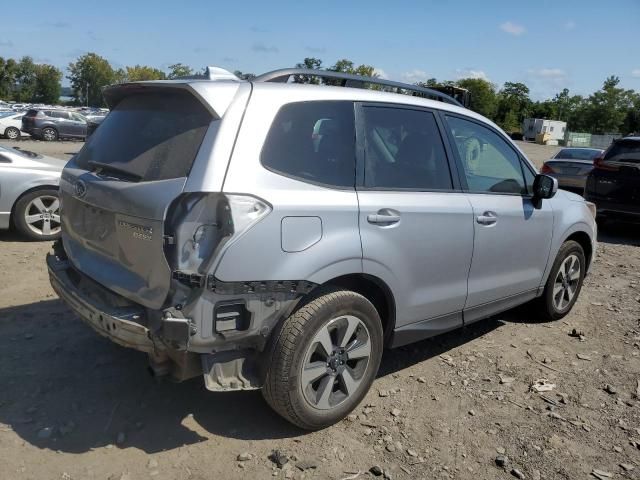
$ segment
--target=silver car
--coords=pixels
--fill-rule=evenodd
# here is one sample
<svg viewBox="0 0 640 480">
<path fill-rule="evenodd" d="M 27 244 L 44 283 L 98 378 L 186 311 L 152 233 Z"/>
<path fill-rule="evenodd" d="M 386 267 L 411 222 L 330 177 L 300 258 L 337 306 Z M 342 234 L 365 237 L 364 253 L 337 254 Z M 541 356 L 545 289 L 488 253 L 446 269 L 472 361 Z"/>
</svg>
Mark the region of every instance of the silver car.
<svg viewBox="0 0 640 480">
<path fill-rule="evenodd" d="M 7 148 L 0 145 L 0 229 L 8 229 L 13 224 L 18 231 L 26 237 L 35 240 L 52 240 L 58 238 L 60 234 L 60 206 L 58 198 L 58 187 L 61 173 L 66 161 L 15 148 Z"/>
<path fill-rule="evenodd" d="M 117 85 L 103 91 L 112 112 L 63 171 L 60 189 L 63 204 L 62 239 L 48 258 L 51 286 L 87 324 L 116 343 L 148 353 L 152 371 L 181 381 L 200 374 L 211 391 L 261 389 L 267 402 L 286 419 L 305 429 L 320 429 L 341 420 L 359 404 L 376 378 L 384 347 L 396 347 L 459 328 L 529 301 L 539 320 L 556 320 L 568 314 L 576 301 L 596 248 L 595 207 L 577 195 L 557 190 L 557 180 L 540 174 L 500 128 L 446 95 L 422 87 L 340 73 L 288 69 L 243 82 L 227 72 L 209 68 L 208 77 Z M 290 83 L 314 76 L 335 86 Z M 351 88 L 368 84 L 380 85 L 377 89 Z"/>
<path fill-rule="evenodd" d="M 594 160 L 603 154 L 605 150 L 593 148 L 572 147 L 570 148 L 563 148 L 558 151 L 555 156 L 544 163 L 541 172 L 557 179 L 560 187 L 577 190 L 582 192 L 585 186 L 587 177 L 593 168 L 593 164 Z"/>
</svg>

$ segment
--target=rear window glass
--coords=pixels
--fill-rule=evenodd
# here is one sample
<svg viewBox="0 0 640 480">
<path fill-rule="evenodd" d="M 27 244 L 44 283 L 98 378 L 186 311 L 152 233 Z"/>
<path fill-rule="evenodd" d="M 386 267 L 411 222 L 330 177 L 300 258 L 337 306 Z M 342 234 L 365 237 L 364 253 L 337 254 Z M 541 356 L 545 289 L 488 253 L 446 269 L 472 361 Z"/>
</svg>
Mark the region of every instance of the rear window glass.
<svg viewBox="0 0 640 480">
<path fill-rule="evenodd" d="M 115 107 L 91 136 L 76 158 L 78 166 L 90 170 L 102 169 L 107 173 L 120 173 L 138 180 L 150 181 L 177 178 L 187 176 L 211 121 L 213 117 L 197 99 L 187 92 L 143 93 L 126 97 Z"/>
<path fill-rule="evenodd" d="M 601 154 L 601 150 L 583 149 L 578 148 L 576 149 L 563 149 L 557 154 L 555 158 L 562 159 L 589 160 L 593 160 Z"/>
<path fill-rule="evenodd" d="M 604 158 L 604 161 L 630 163 L 640 163 L 640 141 L 620 141 L 614 143 L 607 152 Z"/>
<path fill-rule="evenodd" d="M 270 170 L 308 182 L 340 187 L 355 187 L 355 135 L 353 102 L 319 101 L 287 104 L 281 108 L 274 120 L 266 139 L 261 155 L 262 164 Z"/>
</svg>

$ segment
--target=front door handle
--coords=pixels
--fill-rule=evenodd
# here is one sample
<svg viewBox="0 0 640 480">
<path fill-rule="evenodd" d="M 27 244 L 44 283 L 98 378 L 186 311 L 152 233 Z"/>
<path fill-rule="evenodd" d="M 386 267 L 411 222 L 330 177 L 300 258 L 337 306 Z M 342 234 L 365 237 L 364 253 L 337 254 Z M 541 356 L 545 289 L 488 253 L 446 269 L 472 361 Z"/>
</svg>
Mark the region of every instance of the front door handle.
<svg viewBox="0 0 640 480">
<path fill-rule="evenodd" d="M 477 216 L 476 220 L 478 224 L 487 226 L 494 225 L 497 221 L 497 216 L 495 212 L 490 211 L 486 211 L 481 215 Z"/>
<path fill-rule="evenodd" d="M 391 225 L 399 222 L 401 218 L 399 214 L 385 213 L 380 213 L 375 214 L 369 214 L 367 217 L 367 221 L 372 224 Z"/>
</svg>

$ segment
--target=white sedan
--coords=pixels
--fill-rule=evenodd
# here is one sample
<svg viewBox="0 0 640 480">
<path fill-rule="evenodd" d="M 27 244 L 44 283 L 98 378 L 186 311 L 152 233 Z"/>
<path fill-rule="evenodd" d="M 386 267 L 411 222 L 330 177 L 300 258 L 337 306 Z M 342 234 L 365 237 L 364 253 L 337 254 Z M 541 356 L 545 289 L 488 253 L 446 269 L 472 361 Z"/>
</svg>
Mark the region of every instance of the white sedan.
<svg viewBox="0 0 640 480">
<path fill-rule="evenodd" d="M 21 126 L 22 124 L 21 119 L 25 112 L 18 113 L 12 112 L 5 114 L 4 116 L 5 112 L 0 112 L 0 134 L 6 138 L 12 140 L 20 138 L 21 134 L 26 135 L 26 133 L 21 133 Z"/>
</svg>

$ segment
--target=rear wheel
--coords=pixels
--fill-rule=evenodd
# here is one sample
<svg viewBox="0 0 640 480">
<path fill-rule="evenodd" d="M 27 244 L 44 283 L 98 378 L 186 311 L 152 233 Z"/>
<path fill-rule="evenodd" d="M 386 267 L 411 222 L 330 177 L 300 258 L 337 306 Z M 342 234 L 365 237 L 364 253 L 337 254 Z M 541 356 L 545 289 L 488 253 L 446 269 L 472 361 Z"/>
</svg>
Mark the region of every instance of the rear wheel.
<svg viewBox="0 0 640 480">
<path fill-rule="evenodd" d="M 48 141 L 54 141 L 58 139 L 58 133 L 55 128 L 49 127 L 47 127 L 42 130 L 42 136 L 43 140 Z"/>
<path fill-rule="evenodd" d="M 586 266 L 584 251 L 580 244 L 574 241 L 567 241 L 561 246 L 548 278 L 543 295 L 538 300 L 538 310 L 545 320 L 556 320 L 562 318 L 568 314 L 577 300 L 582 287 Z"/>
<path fill-rule="evenodd" d="M 17 229 L 24 235 L 34 240 L 52 240 L 58 237 L 61 229 L 60 220 L 59 202 L 57 190 L 51 189 L 42 189 L 30 192 L 22 196 L 17 202 L 13 213 L 14 223 Z"/>
<path fill-rule="evenodd" d="M 328 290 L 306 304 L 285 320 L 272 348 L 272 360 L 262 394 L 269 405 L 278 413 L 292 423 L 304 429 L 315 430 L 330 426 L 347 416 L 363 399 L 370 387 L 378 370 L 383 348 L 383 335 L 380 318 L 374 306 L 363 296 L 351 291 L 341 290 Z"/>
<path fill-rule="evenodd" d="M 6 127 L 4 134 L 5 138 L 13 140 L 20 138 L 20 130 L 15 127 L 8 127 L 7 129 Z"/>
</svg>

